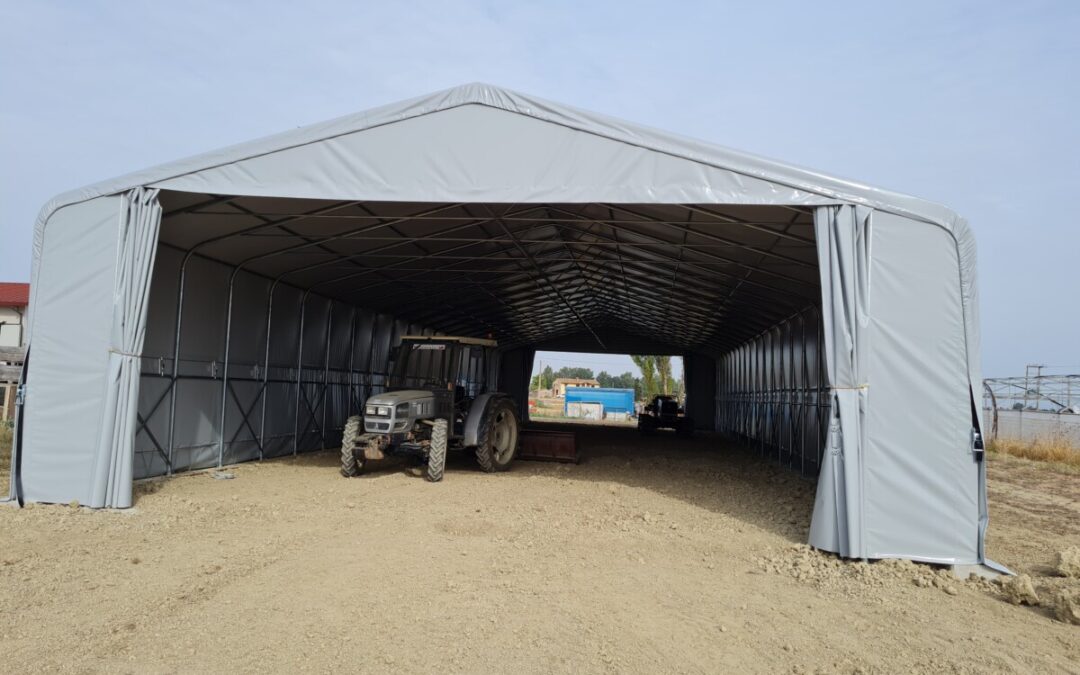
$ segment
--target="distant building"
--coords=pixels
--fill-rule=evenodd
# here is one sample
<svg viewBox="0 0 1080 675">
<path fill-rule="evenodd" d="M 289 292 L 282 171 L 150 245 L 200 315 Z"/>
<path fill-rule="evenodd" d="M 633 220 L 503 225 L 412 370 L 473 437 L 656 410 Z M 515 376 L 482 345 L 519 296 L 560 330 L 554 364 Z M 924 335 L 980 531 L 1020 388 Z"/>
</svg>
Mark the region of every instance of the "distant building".
<svg viewBox="0 0 1080 675">
<path fill-rule="evenodd" d="M 0 347 L 17 347 L 23 344 L 25 332 L 26 311 L 29 303 L 29 283 L 8 283 L 0 282 Z"/>
<path fill-rule="evenodd" d="M 600 384 L 597 380 L 593 379 L 569 378 L 558 378 L 554 380 L 552 388 L 554 395 L 560 397 L 565 396 L 567 387 L 599 388 Z"/>
</svg>

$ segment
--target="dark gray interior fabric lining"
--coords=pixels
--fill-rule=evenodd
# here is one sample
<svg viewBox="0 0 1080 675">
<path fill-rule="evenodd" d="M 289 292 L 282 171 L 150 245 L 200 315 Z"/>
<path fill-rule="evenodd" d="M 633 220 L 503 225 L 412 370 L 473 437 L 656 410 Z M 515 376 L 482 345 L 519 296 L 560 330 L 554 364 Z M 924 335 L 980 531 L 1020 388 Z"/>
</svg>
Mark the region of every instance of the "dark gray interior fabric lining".
<svg viewBox="0 0 1080 675">
<path fill-rule="evenodd" d="M 811 210 L 799 207 L 638 204 L 538 204 L 355 202 L 205 195 L 165 191 L 162 243 L 334 299 L 431 326 L 445 333 L 492 334 L 506 347 L 553 344 L 572 349 L 611 351 L 613 341 L 624 351 L 661 344 L 675 351 L 723 354 L 803 309 L 821 303 Z"/>
</svg>

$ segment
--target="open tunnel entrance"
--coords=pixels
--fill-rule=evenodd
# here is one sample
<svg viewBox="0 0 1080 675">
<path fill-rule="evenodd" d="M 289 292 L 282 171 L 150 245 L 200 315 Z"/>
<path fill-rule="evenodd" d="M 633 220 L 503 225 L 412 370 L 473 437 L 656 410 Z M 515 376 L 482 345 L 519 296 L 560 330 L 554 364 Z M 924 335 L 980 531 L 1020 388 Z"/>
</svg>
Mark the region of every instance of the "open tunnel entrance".
<svg viewBox="0 0 1080 675">
<path fill-rule="evenodd" d="M 667 354 L 609 354 L 589 352 L 540 351 L 535 354 L 529 386 L 528 416 L 530 421 L 611 426 L 636 426 L 639 414 L 658 395 L 673 401 L 683 419 L 690 420 L 685 414 L 686 393 L 682 355 Z"/>
<path fill-rule="evenodd" d="M 801 207 L 685 204 L 435 203 L 369 202 L 243 197 L 161 191 L 163 215 L 151 289 L 136 441 L 136 478 L 337 446 L 346 418 L 359 412 L 367 398 L 387 389 L 391 352 L 403 335 L 458 335 L 495 338 L 500 346 L 489 377 L 527 416 L 531 372 L 537 350 L 680 355 L 684 363 L 686 408 L 701 432 L 726 434 L 752 444 L 761 453 L 811 476 L 818 469 L 828 405 L 820 349 L 820 285 L 812 209 Z"/>
</svg>

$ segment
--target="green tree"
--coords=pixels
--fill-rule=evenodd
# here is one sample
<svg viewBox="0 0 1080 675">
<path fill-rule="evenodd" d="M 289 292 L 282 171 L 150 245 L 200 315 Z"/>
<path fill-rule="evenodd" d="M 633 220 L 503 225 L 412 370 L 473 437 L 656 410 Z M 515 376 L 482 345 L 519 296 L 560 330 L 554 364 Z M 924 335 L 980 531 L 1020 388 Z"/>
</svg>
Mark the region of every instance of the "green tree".
<svg viewBox="0 0 1080 675">
<path fill-rule="evenodd" d="M 625 388 L 632 389 L 636 387 L 639 379 L 630 372 L 626 372 L 614 377 L 611 386 L 617 388 Z"/>
<path fill-rule="evenodd" d="M 615 378 L 611 375 L 605 371 L 602 371 L 596 375 L 596 379 L 599 383 L 601 387 L 609 388 L 610 387 L 615 387 Z"/>
<path fill-rule="evenodd" d="M 668 394 L 672 393 L 672 385 L 671 356 L 654 356 L 654 362 L 657 373 L 657 392 L 663 394 Z"/>
<path fill-rule="evenodd" d="M 555 373 L 555 378 L 593 379 L 594 377 L 592 369 L 584 367 L 576 367 L 564 366 Z"/>
<path fill-rule="evenodd" d="M 657 382 L 656 357 L 648 355 L 631 355 L 632 360 L 641 372 L 640 400 L 647 401 L 658 393 Z"/>
<path fill-rule="evenodd" d="M 541 384 L 543 389 L 551 389 L 555 378 L 554 370 L 549 366 L 546 366 L 540 375 L 541 379 Z"/>
<path fill-rule="evenodd" d="M 530 390 L 547 389 L 551 389 L 555 375 L 551 367 L 547 366 L 539 373 L 533 376 L 530 381 Z"/>
</svg>

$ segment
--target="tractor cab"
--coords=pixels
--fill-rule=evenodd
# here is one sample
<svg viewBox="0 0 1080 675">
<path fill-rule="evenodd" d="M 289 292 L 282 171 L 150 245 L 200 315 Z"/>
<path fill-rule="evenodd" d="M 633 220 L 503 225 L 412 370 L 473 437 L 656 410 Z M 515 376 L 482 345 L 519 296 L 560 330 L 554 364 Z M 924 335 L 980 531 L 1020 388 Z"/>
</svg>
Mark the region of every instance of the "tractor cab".
<svg viewBox="0 0 1080 675">
<path fill-rule="evenodd" d="M 452 434 L 462 434 L 464 420 L 473 401 L 487 390 L 487 381 L 492 352 L 497 344 L 494 340 L 466 337 L 444 336 L 403 336 L 400 345 L 391 353 L 392 367 L 386 392 L 371 398 L 366 408 L 374 408 L 373 412 L 365 411 L 365 417 L 390 411 L 378 409 L 378 402 L 392 398 L 395 405 L 406 411 L 405 401 L 416 402 L 417 415 L 443 418 L 452 422 Z M 369 426 L 365 418 L 365 432 L 385 432 L 389 428 L 377 423 Z M 395 427 L 405 425 L 395 424 L 391 431 L 403 431 Z"/>
</svg>

